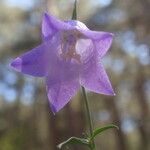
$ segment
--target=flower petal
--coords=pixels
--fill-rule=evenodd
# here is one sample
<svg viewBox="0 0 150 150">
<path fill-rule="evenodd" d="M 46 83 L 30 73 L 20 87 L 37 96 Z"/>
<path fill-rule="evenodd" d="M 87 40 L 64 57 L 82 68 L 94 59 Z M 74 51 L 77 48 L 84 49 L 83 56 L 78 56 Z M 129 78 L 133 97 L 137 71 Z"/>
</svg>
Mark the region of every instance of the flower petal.
<svg viewBox="0 0 150 150">
<path fill-rule="evenodd" d="M 43 17 L 42 24 L 42 36 L 43 40 L 50 39 L 57 31 L 54 26 L 50 19 L 49 15 L 45 13 Z"/>
<path fill-rule="evenodd" d="M 81 55 L 80 56 L 80 59 L 81 63 L 87 64 L 85 63 L 88 62 L 91 57 L 92 57 L 95 52 L 93 48 L 94 44 L 93 46 L 93 41 L 90 39 L 84 39 L 80 38 L 82 39 L 78 39 L 76 45 L 76 50 L 77 54 Z"/>
<path fill-rule="evenodd" d="M 94 92 L 103 94 L 108 95 L 115 95 L 110 82 L 106 73 L 104 69 L 103 65 L 98 62 L 94 61 L 96 60 L 94 59 L 89 62 L 88 67 L 85 67 L 85 68 L 82 73 L 81 75 L 81 79 L 80 81 L 81 85 L 88 89 L 89 90 Z"/>
<path fill-rule="evenodd" d="M 80 86 L 79 87 L 79 82 L 78 71 L 72 70 L 68 64 L 64 64 L 66 65 L 60 63 L 58 68 L 53 68 L 50 72 L 46 79 L 47 91 L 48 96 L 49 100 L 53 113 L 55 113 L 57 112 L 67 104 L 76 93 Z"/>
<path fill-rule="evenodd" d="M 110 37 L 112 38 L 113 36 L 113 34 L 108 32 L 97 31 L 85 30 L 78 29 L 82 34 L 88 38 L 95 40 L 101 40 L 105 38 Z"/>
<path fill-rule="evenodd" d="M 13 61 L 10 65 L 16 70 L 25 74 L 36 76 L 38 77 L 42 77 L 42 76 L 46 75 L 46 61 L 45 57 L 46 59 L 47 48 L 46 50 L 45 44 L 43 44 L 39 46 L 24 54 L 19 57 L 18 57 L 15 59 Z"/>
<path fill-rule="evenodd" d="M 99 59 L 100 58 L 102 58 L 106 53 L 110 47 L 112 43 L 112 39 L 113 39 L 111 35 L 108 35 L 104 37 L 100 40 L 93 41 L 94 46 L 95 44 L 95 48 L 97 51 Z"/>
<path fill-rule="evenodd" d="M 81 30 L 79 29 L 84 30 L 89 30 L 85 24 L 77 20 L 68 20 L 64 22 L 66 22 L 66 23 L 72 26 L 74 26 L 78 31 L 78 29 Z"/>
<path fill-rule="evenodd" d="M 71 30 L 75 29 L 75 27 L 71 25 L 64 21 L 62 21 L 53 16 L 48 14 L 49 13 L 45 13 L 44 16 L 43 20 L 42 31 L 44 34 L 45 36 L 45 34 L 48 35 L 47 29 L 53 30 L 53 32 L 55 32 L 59 30 Z M 51 32 L 50 33 L 51 35 Z"/>
<path fill-rule="evenodd" d="M 113 35 L 112 33 L 104 32 L 100 32 L 88 30 L 80 30 L 80 31 L 84 36 L 93 40 L 93 44 L 95 45 L 95 49 L 96 49 L 98 53 L 98 57 L 101 58 L 104 56 L 110 47 L 112 43 Z"/>
<path fill-rule="evenodd" d="M 48 72 L 48 71 L 53 64 L 56 60 L 57 58 L 57 54 L 59 49 L 60 43 L 60 37 L 58 33 L 56 36 L 55 36 L 49 41 L 44 42 L 44 43 L 37 47 L 31 50 L 12 61 L 12 62 L 10 65 L 16 70 L 25 74 L 26 74 L 38 77 L 46 76 Z"/>
</svg>

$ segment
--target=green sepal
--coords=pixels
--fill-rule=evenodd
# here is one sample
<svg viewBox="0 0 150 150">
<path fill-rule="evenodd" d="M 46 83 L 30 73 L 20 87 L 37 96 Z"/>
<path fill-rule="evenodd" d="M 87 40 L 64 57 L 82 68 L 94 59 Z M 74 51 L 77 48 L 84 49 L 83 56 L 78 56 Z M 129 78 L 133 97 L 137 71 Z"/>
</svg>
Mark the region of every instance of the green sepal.
<svg viewBox="0 0 150 150">
<path fill-rule="evenodd" d="M 89 140 L 92 141 L 93 141 L 94 138 L 101 133 L 106 130 L 113 128 L 119 129 L 118 126 L 111 124 L 109 125 L 107 125 L 103 127 L 95 129 L 93 132 L 92 136 L 89 137 Z"/>
<path fill-rule="evenodd" d="M 72 137 L 67 140 L 59 144 L 57 147 L 60 149 L 65 146 L 71 144 L 69 145 L 74 144 L 80 144 L 85 145 L 89 147 L 90 145 L 89 144 L 89 140 L 88 139 L 73 137 Z"/>
</svg>

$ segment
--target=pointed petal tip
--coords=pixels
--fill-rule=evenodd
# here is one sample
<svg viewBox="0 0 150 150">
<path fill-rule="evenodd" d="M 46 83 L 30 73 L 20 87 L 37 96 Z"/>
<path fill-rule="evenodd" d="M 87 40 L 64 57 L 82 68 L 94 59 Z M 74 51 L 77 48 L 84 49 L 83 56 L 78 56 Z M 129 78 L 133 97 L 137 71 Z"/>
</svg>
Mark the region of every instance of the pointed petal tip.
<svg viewBox="0 0 150 150">
<path fill-rule="evenodd" d="M 106 95 L 111 96 L 116 96 L 116 94 L 113 89 L 111 85 L 110 86 L 110 87 L 106 89 L 104 93 L 102 94 Z"/>
<path fill-rule="evenodd" d="M 12 61 L 9 65 L 11 67 L 17 71 L 21 71 L 21 66 L 22 60 L 18 57 Z"/>
<path fill-rule="evenodd" d="M 114 33 L 108 32 L 102 32 L 104 33 L 102 37 L 103 41 L 105 39 L 110 39 L 111 41 L 111 43 L 114 36 Z"/>
<path fill-rule="evenodd" d="M 56 106 L 55 108 L 55 105 L 50 102 L 51 97 L 50 99 L 48 94 L 47 96 L 48 98 L 49 109 L 50 108 L 53 114 L 53 115 L 57 115 L 56 114 L 59 110 L 58 111 Z M 46 91 L 48 91 L 48 87 L 46 85 Z"/>
<path fill-rule="evenodd" d="M 49 105 L 53 114 L 53 115 L 57 115 L 55 114 L 58 113 L 65 105 L 65 104 L 61 106 L 61 105 L 58 104 L 60 103 L 52 103 L 51 101 L 52 97 L 50 95 L 49 97 L 49 93 L 47 96 L 48 96 Z M 48 92 L 47 86 L 46 89 Z"/>
<path fill-rule="evenodd" d="M 110 36 L 113 37 L 116 35 L 114 33 L 110 33 Z"/>
<path fill-rule="evenodd" d="M 112 96 L 116 96 L 116 93 L 113 93 Z"/>
<path fill-rule="evenodd" d="M 57 113 L 64 107 L 59 107 L 52 104 L 50 104 L 51 109 L 53 113 L 53 115 L 57 115 L 55 114 Z"/>
<path fill-rule="evenodd" d="M 47 12 L 45 11 L 43 14 L 43 18 L 48 19 L 54 19 L 55 17 Z"/>
<path fill-rule="evenodd" d="M 43 17 L 48 18 L 46 19 L 50 18 L 48 19 L 54 19 L 55 17 L 47 12 L 45 11 L 43 15 Z"/>
<path fill-rule="evenodd" d="M 50 16 L 49 15 L 48 12 L 44 12 L 43 14 L 43 18 L 46 19 Z"/>
<path fill-rule="evenodd" d="M 106 91 L 97 90 L 93 90 L 88 88 L 83 85 L 86 90 L 99 94 L 110 96 L 116 96 L 116 93 L 112 90 L 114 89 L 104 90 Z"/>
<path fill-rule="evenodd" d="M 116 95 L 113 91 L 111 92 L 102 92 L 98 94 L 101 94 L 109 96 L 116 96 Z"/>
<path fill-rule="evenodd" d="M 60 103 L 53 103 L 53 105 L 50 101 L 50 99 L 49 101 L 50 107 L 54 115 L 56 115 L 56 113 L 58 113 L 61 109 L 65 107 L 67 103 L 70 103 L 68 102 L 72 99 L 68 99 L 70 100 L 62 104 Z M 47 98 L 49 99 L 49 97 Z"/>
<path fill-rule="evenodd" d="M 112 96 L 116 96 L 116 94 L 112 88 L 107 94 L 108 95 Z"/>
<path fill-rule="evenodd" d="M 116 96 L 116 93 L 113 91 L 111 94 L 111 96 Z"/>
<path fill-rule="evenodd" d="M 48 12 L 46 11 L 44 11 L 43 15 L 45 16 L 49 16 Z"/>
<path fill-rule="evenodd" d="M 114 33 L 112 33 L 108 32 L 106 36 L 106 38 L 110 38 L 113 39 L 114 35 Z"/>
<path fill-rule="evenodd" d="M 51 105 L 51 109 L 54 115 L 58 112 L 57 108 L 52 104 Z"/>
</svg>

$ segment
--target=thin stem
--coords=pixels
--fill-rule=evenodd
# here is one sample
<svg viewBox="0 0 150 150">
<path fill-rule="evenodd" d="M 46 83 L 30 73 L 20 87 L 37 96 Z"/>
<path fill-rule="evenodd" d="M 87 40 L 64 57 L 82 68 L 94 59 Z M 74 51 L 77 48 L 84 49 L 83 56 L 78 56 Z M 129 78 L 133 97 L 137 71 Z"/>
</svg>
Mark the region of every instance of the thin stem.
<svg viewBox="0 0 150 150">
<path fill-rule="evenodd" d="M 74 5 L 74 7 L 72 15 L 72 20 L 76 20 L 77 18 L 77 0 L 75 0 Z"/>
<path fill-rule="evenodd" d="M 87 95 L 84 87 L 82 87 L 82 91 L 85 103 L 87 113 L 87 117 L 89 126 L 90 136 L 92 136 L 93 132 L 93 125 L 92 121 L 91 116 L 89 105 Z M 92 144 L 91 150 L 95 150 L 95 143 L 93 139 Z"/>
<path fill-rule="evenodd" d="M 89 107 L 88 100 L 85 89 L 86 88 L 82 87 L 82 91 L 85 102 L 87 112 L 87 116 L 89 125 L 90 136 L 92 136 L 93 132 L 93 126 L 91 116 Z M 72 18 L 73 20 L 77 20 L 77 0 L 75 0 L 74 5 L 73 13 L 72 14 Z M 90 146 L 91 150 L 96 150 L 95 145 L 94 139 L 91 144 L 91 148 Z"/>
<path fill-rule="evenodd" d="M 84 99 L 87 112 L 87 117 L 89 125 L 90 136 L 91 134 L 92 136 L 93 128 L 93 124 L 91 119 L 91 115 L 90 111 L 89 106 L 87 95 L 84 87 L 82 87 L 82 91 Z"/>
</svg>

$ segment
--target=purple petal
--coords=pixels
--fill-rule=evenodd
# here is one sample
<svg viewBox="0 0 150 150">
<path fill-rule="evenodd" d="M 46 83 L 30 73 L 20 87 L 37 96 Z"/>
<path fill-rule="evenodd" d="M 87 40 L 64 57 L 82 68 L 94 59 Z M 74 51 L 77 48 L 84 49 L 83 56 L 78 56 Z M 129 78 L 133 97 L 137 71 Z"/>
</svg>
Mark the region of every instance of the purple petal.
<svg viewBox="0 0 150 150">
<path fill-rule="evenodd" d="M 93 40 L 93 45 L 94 43 L 95 49 L 96 49 L 98 53 L 98 57 L 101 58 L 104 56 L 110 47 L 112 43 L 113 38 L 113 34 L 112 33 L 104 32 L 90 31 L 91 30 L 85 31 L 87 30 L 82 31 L 80 30 L 84 35 L 85 36 Z"/>
<path fill-rule="evenodd" d="M 57 64 L 57 66 L 51 70 L 49 76 L 48 74 L 46 82 L 47 86 L 47 91 L 49 100 L 53 113 L 55 113 L 57 112 L 67 104 L 76 93 L 80 86 L 79 85 L 78 69 L 77 71 L 73 66 L 73 70 L 72 67 L 71 68 L 69 64 L 64 64 L 60 62 L 60 64 Z"/>
<path fill-rule="evenodd" d="M 93 48 L 94 44 L 93 46 L 93 41 L 90 39 L 78 39 L 76 45 L 76 50 L 77 54 L 81 55 L 80 56 L 80 59 L 82 63 L 86 64 L 86 62 L 88 62 L 91 57 L 92 57 L 95 52 L 94 50 L 96 49 Z"/>
<path fill-rule="evenodd" d="M 95 48 L 97 51 L 99 59 L 100 58 L 102 58 L 106 53 L 110 47 L 111 46 L 113 37 L 109 34 L 105 34 L 107 35 L 105 36 L 100 40 L 97 40 L 93 41 L 94 46 L 95 44 Z"/>
<path fill-rule="evenodd" d="M 108 95 L 115 95 L 115 94 L 112 88 L 111 84 L 105 71 L 102 65 L 102 64 L 99 63 L 94 59 L 92 60 L 87 64 L 85 64 L 89 66 L 86 66 L 81 75 L 81 81 L 80 81 L 82 86 L 83 86 L 89 90 L 97 93 Z"/>
<path fill-rule="evenodd" d="M 85 30 L 78 29 L 85 37 L 95 40 L 102 40 L 109 37 L 110 38 L 114 37 L 113 36 L 113 34 L 108 32 L 97 31 Z"/>
<path fill-rule="evenodd" d="M 51 21 L 49 15 L 45 13 L 43 17 L 42 24 L 42 36 L 43 40 L 50 39 L 57 31 L 55 28 L 55 27 Z"/>
<path fill-rule="evenodd" d="M 45 57 L 46 55 L 46 51 L 45 44 L 43 44 L 39 46 L 24 54 L 19 57 L 18 57 L 14 60 L 13 61 L 11 64 L 12 67 L 16 70 L 25 74 L 31 75 L 39 77 L 45 76 L 46 74 L 46 61 Z"/>
<path fill-rule="evenodd" d="M 16 70 L 25 74 L 26 74 L 38 77 L 46 76 L 49 70 L 53 64 L 56 60 L 54 59 L 57 59 L 57 52 L 60 45 L 60 39 L 58 34 L 57 36 L 55 36 L 49 41 L 45 42 L 39 46 L 31 50 L 12 61 L 12 63 L 10 65 Z"/>
<path fill-rule="evenodd" d="M 72 26 L 74 26 L 78 31 L 78 29 L 81 30 L 79 29 L 84 30 L 89 30 L 85 24 L 77 20 L 68 20 L 64 22 L 66 22 L 66 23 Z"/>
<path fill-rule="evenodd" d="M 54 31 L 63 30 L 72 30 L 76 28 L 71 25 L 65 22 L 60 20 L 53 16 L 46 13 L 45 12 L 44 17 L 42 31 L 44 34 L 46 31 L 46 36 L 48 34 L 47 31 L 48 28 L 49 30 L 49 26 L 53 31 L 56 30 Z"/>
</svg>

